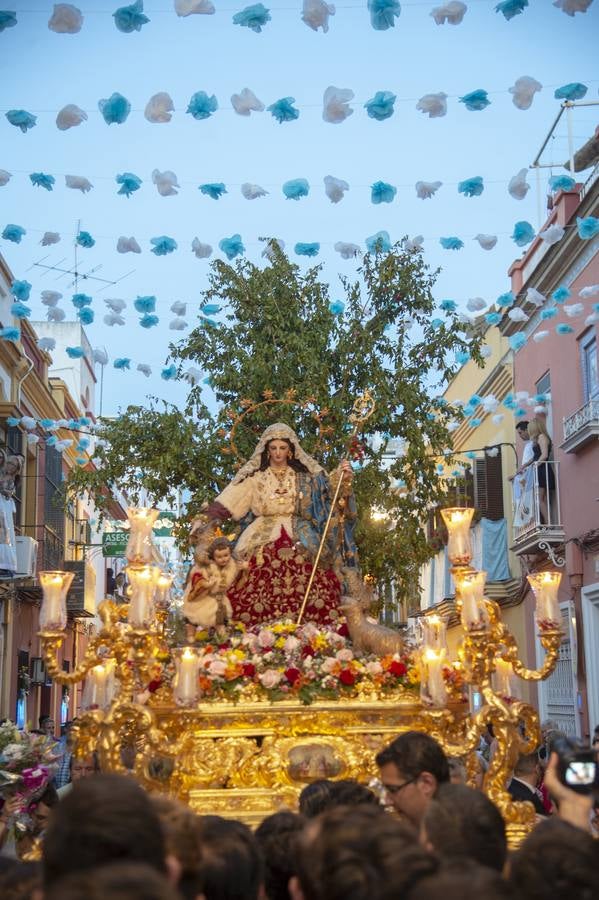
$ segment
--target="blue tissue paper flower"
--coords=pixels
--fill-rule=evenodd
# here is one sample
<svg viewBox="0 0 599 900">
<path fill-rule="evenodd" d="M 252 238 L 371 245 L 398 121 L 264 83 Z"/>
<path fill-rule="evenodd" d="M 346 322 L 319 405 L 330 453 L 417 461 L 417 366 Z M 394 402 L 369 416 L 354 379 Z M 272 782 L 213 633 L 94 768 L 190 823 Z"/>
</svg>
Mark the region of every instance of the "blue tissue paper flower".
<svg viewBox="0 0 599 900">
<path fill-rule="evenodd" d="M 486 323 L 492 326 L 496 325 L 500 322 L 502 317 L 500 313 L 496 312 L 490 312 L 485 315 L 485 319 Z"/>
<path fill-rule="evenodd" d="M 336 301 L 332 301 L 329 305 L 329 310 L 332 314 L 336 316 L 340 315 L 344 312 L 345 306 L 344 302 L 338 300 Z"/>
<path fill-rule="evenodd" d="M 85 356 L 85 352 L 82 346 L 73 346 L 75 347 L 66 346 L 66 352 L 70 359 L 79 359 Z"/>
<path fill-rule="evenodd" d="M 459 98 L 459 102 L 463 103 L 468 110 L 473 111 L 480 111 L 485 109 L 491 102 L 488 98 L 487 90 L 477 89 Z"/>
<path fill-rule="evenodd" d="M 214 382 L 213 378 L 210 376 L 208 376 L 203 379 L 203 384 L 205 384 L 211 387 L 213 386 Z"/>
<path fill-rule="evenodd" d="M 55 183 L 55 178 L 51 175 L 39 172 L 41 173 L 31 173 L 29 177 L 33 186 L 42 187 L 51 192 Z"/>
<path fill-rule="evenodd" d="M 92 302 L 92 297 L 83 293 L 78 293 L 73 295 L 72 300 L 73 305 L 77 309 L 81 309 L 87 306 L 90 306 Z"/>
<path fill-rule="evenodd" d="M 17 20 L 16 13 L 12 11 L 0 11 L 0 32 L 1 32 L 8 28 L 13 27 L 17 24 Z"/>
<path fill-rule="evenodd" d="M 26 234 L 26 230 L 21 226 L 13 224 L 7 224 L 2 233 L 1 237 L 14 243 L 21 243 L 22 237 Z"/>
<path fill-rule="evenodd" d="M 148 296 L 138 296 L 134 302 L 134 309 L 141 314 L 155 312 L 156 304 L 156 297 L 152 295 Z"/>
<path fill-rule="evenodd" d="M 544 393 L 539 393 L 535 395 L 533 399 L 536 404 L 541 404 L 545 403 L 547 399 L 547 395 Z"/>
<path fill-rule="evenodd" d="M 91 308 L 87 307 L 78 311 L 77 316 L 80 321 L 83 325 L 89 325 L 93 323 L 95 316 L 94 312 Z"/>
<path fill-rule="evenodd" d="M 27 318 L 31 316 L 31 309 L 27 306 L 20 302 L 16 302 L 11 305 L 11 315 L 18 319 L 22 319 Z"/>
<path fill-rule="evenodd" d="M 266 108 L 281 125 L 284 122 L 292 121 L 299 118 L 300 112 L 291 104 L 295 103 L 295 98 L 291 97 L 286 97 L 278 100 Z"/>
<path fill-rule="evenodd" d="M 140 326 L 147 329 L 154 327 L 159 324 L 159 317 L 153 314 L 145 313 L 141 318 L 139 322 Z"/>
<path fill-rule="evenodd" d="M 307 243 L 297 242 L 294 247 L 294 252 L 298 255 L 306 256 L 311 257 L 318 255 L 320 248 L 320 242 Z"/>
<path fill-rule="evenodd" d="M 557 99 L 573 101 L 582 99 L 586 94 L 588 89 L 587 86 L 581 83 L 569 83 L 555 90 L 554 95 L 555 99 Z"/>
<path fill-rule="evenodd" d="M 459 250 L 463 248 L 464 244 L 458 237 L 453 236 L 451 237 L 441 237 L 439 242 L 444 249 L 449 250 Z"/>
<path fill-rule="evenodd" d="M 534 229 L 530 223 L 526 221 L 520 221 L 515 223 L 512 238 L 517 245 L 522 247 L 532 242 L 535 236 L 535 232 Z"/>
<path fill-rule="evenodd" d="M 56 424 L 54 419 L 48 418 L 43 418 L 39 420 L 39 424 L 43 429 L 48 431 L 54 428 Z"/>
<path fill-rule="evenodd" d="M 480 196 L 484 190 L 483 178 L 478 176 L 472 177 L 458 183 L 458 192 L 463 194 L 467 197 L 473 197 Z"/>
<path fill-rule="evenodd" d="M 436 469 L 437 473 L 442 474 L 444 470 L 444 468 L 443 464 L 439 463 L 438 465 L 437 463 Z"/>
<path fill-rule="evenodd" d="M 599 218 L 591 216 L 583 218 L 578 217 L 576 218 L 578 234 L 581 239 L 586 240 L 593 238 L 597 234 L 599 233 Z"/>
<path fill-rule="evenodd" d="M 401 6 L 398 0 L 368 0 L 368 8 L 370 15 L 370 19 L 373 29 L 383 31 L 395 26 L 395 18 L 399 17 L 401 12 Z"/>
<path fill-rule="evenodd" d="M 470 398 L 468 402 L 468 405 L 472 406 L 474 409 L 482 403 L 482 399 L 479 395 L 475 394 L 473 394 Z"/>
<path fill-rule="evenodd" d="M 7 424 L 11 427 L 15 427 L 19 425 L 21 420 L 18 418 L 11 416 L 10 415 L 7 419 Z"/>
<path fill-rule="evenodd" d="M 267 23 L 272 19 L 269 11 L 261 2 L 247 7 L 234 15 L 232 20 L 234 24 L 247 27 L 259 34 Z"/>
<path fill-rule="evenodd" d="M 84 457 L 80 456 L 76 456 L 75 459 L 76 463 L 80 466 L 87 464 L 88 460 Z"/>
<path fill-rule="evenodd" d="M 368 116 L 378 121 L 383 121 L 391 117 L 394 112 L 394 104 L 397 96 L 389 91 L 379 91 L 375 93 L 374 97 L 365 103 L 364 107 L 367 111 Z"/>
<path fill-rule="evenodd" d="M 11 292 L 16 299 L 20 301 L 25 302 L 29 300 L 32 285 L 26 280 L 14 280 L 11 285 Z"/>
<path fill-rule="evenodd" d="M 52 447 L 57 444 L 58 440 L 58 438 L 54 435 L 52 435 L 46 439 L 46 446 Z"/>
<path fill-rule="evenodd" d="M 177 378 L 177 367 L 175 364 L 171 364 L 171 365 L 162 369 L 161 374 L 161 378 L 166 381 L 173 380 Z"/>
<path fill-rule="evenodd" d="M 208 317 L 202 317 L 200 324 L 207 327 L 218 328 L 220 323 L 213 319 Z"/>
<path fill-rule="evenodd" d="M 526 409 L 522 407 L 519 407 L 514 410 L 513 409 L 513 414 L 516 419 L 519 419 L 526 415 Z"/>
<path fill-rule="evenodd" d="M 440 304 L 441 309 L 447 312 L 455 312 L 457 308 L 457 304 L 454 300 L 450 299 L 443 299 Z"/>
<path fill-rule="evenodd" d="M 470 353 L 464 350 L 462 351 L 458 351 L 455 358 L 457 363 L 460 365 L 464 365 L 469 361 L 470 357 Z"/>
<path fill-rule="evenodd" d="M 207 183 L 199 186 L 200 192 L 205 195 L 208 196 L 214 200 L 218 200 L 224 193 L 227 193 L 226 187 L 224 183 Z"/>
<path fill-rule="evenodd" d="M 442 319 L 436 318 L 430 322 L 432 328 L 436 330 L 437 329 L 443 327 L 445 323 Z"/>
<path fill-rule="evenodd" d="M 116 358 L 113 363 L 113 367 L 118 370 L 130 369 L 130 365 L 131 361 L 129 358 Z"/>
<path fill-rule="evenodd" d="M 303 197 L 308 196 L 310 188 L 307 180 L 303 178 L 297 178 L 285 182 L 282 186 L 282 191 L 287 199 L 298 200 Z"/>
<path fill-rule="evenodd" d="M 204 91 L 198 91 L 191 96 L 186 112 L 195 119 L 200 120 L 208 118 L 218 109 L 218 101 L 214 94 L 210 96 Z"/>
<path fill-rule="evenodd" d="M 470 427 L 475 428 L 479 427 L 482 423 L 482 419 L 480 418 L 472 418 L 470 422 Z"/>
<path fill-rule="evenodd" d="M 116 124 L 121 124 L 125 122 L 131 111 L 131 103 L 120 93 L 114 92 L 109 99 L 103 99 L 99 100 L 98 105 L 100 111 L 107 125 Z"/>
<path fill-rule="evenodd" d="M 549 183 L 550 189 L 552 193 L 556 193 L 559 191 L 569 191 L 573 189 L 576 183 L 575 179 L 568 175 L 550 176 Z"/>
<path fill-rule="evenodd" d="M 512 290 L 501 295 L 497 299 L 496 304 L 501 308 L 508 308 L 513 305 L 515 301 L 515 297 Z"/>
<path fill-rule="evenodd" d="M 76 423 L 76 425 L 83 427 L 88 427 L 92 425 L 92 421 L 90 418 L 86 417 L 82 416 L 84 417 L 79 417 L 79 418 Z"/>
<path fill-rule="evenodd" d="M 208 316 L 212 315 L 217 314 L 221 311 L 220 305 L 216 304 L 212 304 L 208 303 L 200 307 L 200 312 L 204 315 Z"/>
<path fill-rule="evenodd" d="M 90 439 L 86 437 L 80 437 L 78 442 L 77 449 L 78 450 L 85 450 L 89 447 L 90 443 Z"/>
<path fill-rule="evenodd" d="M 91 248 L 95 245 L 95 241 L 89 232 L 85 231 L 80 231 L 76 238 L 77 244 L 84 248 Z"/>
<path fill-rule="evenodd" d="M 121 186 L 118 191 L 118 194 L 126 196 L 127 198 L 141 187 L 142 179 L 132 173 L 125 172 L 125 173 L 116 175 L 115 182 Z"/>
<path fill-rule="evenodd" d="M 501 12 L 508 21 L 520 14 L 521 14 L 528 5 L 528 0 L 502 0 L 495 8 L 496 13 Z"/>
<path fill-rule="evenodd" d="M 178 248 L 178 244 L 173 238 L 166 236 L 159 236 L 150 239 L 150 242 L 153 246 L 150 251 L 157 256 L 163 256 L 172 253 Z"/>
<path fill-rule="evenodd" d="M 392 245 L 388 232 L 383 230 L 365 239 L 366 248 L 369 253 L 386 253 L 390 252 Z"/>
<path fill-rule="evenodd" d="M 566 286 L 561 286 L 551 294 L 552 299 L 558 304 L 562 304 L 571 296 L 571 292 Z"/>
<path fill-rule="evenodd" d="M 143 14 L 143 0 L 137 0 L 133 4 L 119 8 L 113 13 L 116 28 L 123 33 L 131 33 L 134 31 L 141 31 L 142 26 L 149 23 L 150 19 Z"/>
<path fill-rule="evenodd" d="M 509 345 L 512 350 L 516 351 L 522 348 L 527 342 L 527 338 L 525 334 L 521 332 L 514 334 L 509 337 Z"/>
<path fill-rule="evenodd" d="M 468 404 L 464 406 L 462 411 L 464 415 L 464 416 L 468 417 L 472 415 L 474 413 L 475 409 Z"/>
<path fill-rule="evenodd" d="M 25 133 L 36 125 L 37 117 L 27 111 L 22 109 L 16 110 L 9 110 L 5 115 L 10 124 L 19 128 L 24 133 Z"/>
<path fill-rule="evenodd" d="M 599 303 L 594 303 L 592 306 L 592 308 L 593 312 L 598 313 L 599 313 Z"/>
<path fill-rule="evenodd" d="M 373 204 L 390 203 L 394 200 L 397 192 L 396 188 L 390 184 L 381 181 L 377 181 L 371 187 L 371 201 Z"/>
<path fill-rule="evenodd" d="M 229 260 L 231 260 L 245 252 L 245 248 L 242 242 L 241 236 L 239 234 L 235 234 L 228 238 L 223 238 L 219 243 L 219 249 L 226 255 Z"/>
<path fill-rule="evenodd" d="M 559 313 L 556 307 L 545 308 L 545 309 L 541 310 L 540 316 L 541 320 L 547 320 L 555 317 Z"/>
<path fill-rule="evenodd" d="M 556 325 L 555 330 L 557 334 L 564 335 L 573 333 L 574 330 L 573 327 L 568 324 L 564 323 L 559 323 L 561 324 Z"/>
</svg>

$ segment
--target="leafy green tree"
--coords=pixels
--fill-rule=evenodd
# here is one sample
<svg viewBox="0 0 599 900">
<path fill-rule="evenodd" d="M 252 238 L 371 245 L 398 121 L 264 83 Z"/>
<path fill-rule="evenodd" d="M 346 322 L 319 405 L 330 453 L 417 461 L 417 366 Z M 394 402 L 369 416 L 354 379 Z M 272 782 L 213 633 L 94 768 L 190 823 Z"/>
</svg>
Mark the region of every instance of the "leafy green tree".
<svg viewBox="0 0 599 900">
<path fill-rule="evenodd" d="M 331 301 L 329 285 L 322 281 L 320 265 L 304 272 L 270 241 L 270 262 L 261 268 L 244 259 L 231 265 L 217 259 L 213 264 L 199 323 L 186 339 L 170 348 L 182 378 L 191 366 L 207 377 L 216 397 L 217 411 L 208 408 L 202 379 L 191 384 L 184 410 L 151 399 L 149 407 L 130 406 L 115 420 L 104 420 L 103 443 L 95 453 L 96 471 L 89 467 L 72 472 L 66 485 L 69 494 L 89 490 L 103 507 L 110 486 L 120 488 L 134 504 L 142 485 L 158 503 L 170 499 L 179 489 L 187 499 L 187 521 L 229 481 L 238 465 L 250 455 L 263 428 L 274 421 L 285 421 L 297 430 L 304 447 L 315 454 L 329 471 L 334 468 L 348 450 L 349 417 L 355 398 L 368 388 L 376 399 L 376 409 L 351 450 L 359 459 L 354 484 L 359 513 L 356 535 L 363 569 L 383 582 L 394 581 L 405 596 L 417 586 L 418 568 L 431 555 L 422 526 L 429 508 L 443 496 L 434 458 L 449 447 L 448 411 L 435 397 L 455 369 L 455 354 L 468 350 L 476 357 L 479 345 L 467 337 L 452 311 L 442 321 L 433 319 L 435 303 L 431 292 L 437 273 L 430 271 L 419 254 L 398 243 L 390 253 L 365 254 L 355 281 L 341 276 L 342 301 Z M 209 318 L 223 311 L 218 323 Z"/>
</svg>

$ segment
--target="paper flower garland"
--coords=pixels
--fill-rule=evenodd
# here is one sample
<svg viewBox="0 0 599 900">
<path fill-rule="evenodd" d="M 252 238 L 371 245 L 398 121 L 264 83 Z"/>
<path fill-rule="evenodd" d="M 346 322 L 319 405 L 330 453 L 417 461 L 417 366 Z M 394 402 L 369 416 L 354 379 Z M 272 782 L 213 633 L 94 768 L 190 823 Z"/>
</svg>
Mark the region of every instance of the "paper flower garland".
<svg viewBox="0 0 599 900">
<path fill-rule="evenodd" d="M 304 256 L 311 257 L 318 255 L 320 248 L 320 243 L 316 242 L 308 243 L 297 242 L 294 247 L 294 252 L 298 255 Z"/>
<path fill-rule="evenodd" d="M 90 306 L 93 298 L 83 293 L 77 293 L 72 296 L 72 304 L 76 309 L 80 310 L 87 306 Z"/>
<path fill-rule="evenodd" d="M 383 230 L 378 232 L 370 237 L 366 238 L 365 242 L 368 253 L 386 253 L 390 251 L 392 245 L 388 232 Z"/>
<path fill-rule="evenodd" d="M 177 367 L 175 364 L 171 364 L 171 365 L 162 369 L 161 374 L 161 378 L 166 381 L 173 380 L 177 379 Z"/>
<path fill-rule="evenodd" d="M 152 314 L 146 313 L 140 318 L 139 322 L 140 326 L 147 329 L 157 326 L 159 322 L 159 317 Z"/>
<path fill-rule="evenodd" d="M 520 221 L 515 223 L 512 238 L 518 246 L 525 246 L 530 243 L 531 243 L 535 236 L 534 230 L 531 224 L 526 221 Z"/>
<path fill-rule="evenodd" d="M 131 33 L 134 31 L 141 31 L 142 26 L 146 24 L 150 21 L 143 13 L 143 0 L 137 0 L 133 4 L 119 8 L 113 14 L 116 28 L 123 33 Z"/>
<path fill-rule="evenodd" d="M 360 252 L 360 247 L 354 243 L 346 242 L 336 242 L 334 245 L 334 250 L 340 254 L 343 259 L 351 259 L 357 257 Z"/>
<path fill-rule="evenodd" d="M 83 193 L 89 192 L 94 187 L 86 177 L 82 176 L 65 175 L 65 184 L 67 188 L 80 190 Z"/>
<path fill-rule="evenodd" d="M 104 301 L 111 310 L 116 313 L 120 313 L 126 307 L 127 303 L 123 299 L 117 298 L 108 298 L 104 300 Z"/>
<path fill-rule="evenodd" d="M 17 302 L 12 304 L 10 309 L 11 315 L 18 319 L 27 318 L 31 316 L 31 309 L 27 306 L 19 302 Z"/>
<path fill-rule="evenodd" d="M 370 14 L 370 19 L 373 29 L 381 31 L 386 30 L 395 26 L 395 18 L 399 18 L 401 11 L 401 7 L 398 0 L 368 0 L 368 10 Z"/>
<path fill-rule="evenodd" d="M 80 10 L 71 4 L 55 4 L 53 13 L 48 23 L 48 28 L 56 33 L 71 34 L 77 33 L 81 30 L 83 23 L 83 17 Z"/>
<path fill-rule="evenodd" d="M 21 336 L 20 329 L 13 327 L 6 327 L 0 328 L 0 338 L 15 343 L 19 341 Z"/>
<path fill-rule="evenodd" d="M 111 326 L 117 325 L 122 326 L 126 323 L 123 317 L 116 313 L 110 313 L 104 316 L 103 320 L 106 325 Z"/>
<path fill-rule="evenodd" d="M 344 302 L 337 300 L 339 301 L 334 301 L 329 304 L 329 310 L 333 315 L 338 316 L 344 312 L 345 306 Z"/>
<path fill-rule="evenodd" d="M 129 358 L 118 358 L 113 361 L 113 367 L 118 370 L 130 369 L 130 365 L 131 361 Z"/>
<path fill-rule="evenodd" d="M 329 17 L 335 14 L 335 6 L 332 4 L 328 4 L 322 0 L 303 0 L 303 5 L 301 18 L 304 23 L 313 30 L 316 31 L 320 28 L 322 28 L 323 33 L 327 33 L 329 29 Z"/>
<path fill-rule="evenodd" d="M 565 323 L 560 323 L 554 327 L 557 334 L 562 335 L 570 334 L 574 332 L 573 327 Z"/>
<path fill-rule="evenodd" d="M 287 181 L 283 184 L 282 189 L 283 193 L 287 199 L 298 200 L 303 197 L 308 196 L 310 190 L 308 181 L 303 178 L 298 178 Z"/>
<path fill-rule="evenodd" d="M 234 24 L 246 27 L 257 33 L 261 32 L 263 27 L 271 20 L 270 11 L 266 9 L 262 3 L 258 3 L 247 7 L 234 15 L 232 20 Z"/>
<path fill-rule="evenodd" d="M 491 250 L 496 246 L 498 238 L 495 235 L 481 234 L 480 233 L 473 238 L 478 242 L 482 249 L 487 250 Z"/>
<path fill-rule="evenodd" d="M 570 176 L 565 175 L 551 176 L 549 182 L 549 186 L 552 193 L 556 193 L 560 191 L 571 191 L 575 185 L 575 179 Z"/>
<path fill-rule="evenodd" d="M 581 83 L 570 83 L 555 90 L 554 95 L 555 99 L 559 99 L 573 101 L 583 99 L 586 94 L 588 89 L 587 86 Z"/>
<path fill-rule="evenodd" d="M 218 101 L 214 94 L 210 96 L 204 91 L 198 91 L 191 96 L 186 112 L 190 114 L 195 120 L 202 120 L 210 117 L 218 108 Z"/>
<path fill-rule="evenodd" d="M 508 186 L 508 192 L 514 199 L 523 200 L 531 186 L 525 181 L 528 173 L 528 168 L 523 168 L 514 176 L 510 180 Z"/>
<path fill-rule="evenodd" d="M 383 121 L 391 117 L 394 112 L 394 106 L 396 99 L 396 95 L 388 91 L 377 91 L 373 98 L 367 101 L 364 105 L 368 116 L 378 121 Z"/>
<path fill-rule="evenodd" d="M 172 117 L 172 113 L 175 109 L 173 101 L 169 94 L 165 92 L 159 92 L 151 97 L 146 106 L 144 112 L 144 116 L 146 120 L 152 123 L 167 123 L 171 121 Z"/>
<path fill-rule="evenodd" d="M 539 235 L 544 242 L 550 246 L 560 241 L 565 236 L 565 229 L 556 223 L 547 227 L 546 229 L 539 233 Z"/>
<path fill-rule="evenodd" d="M 162 196 L 176 196 L 180 187 L 175 173 L 169 170 L 162 172 L 155 168 L 152 173 L 152 181 L 156 186 L 158 193 Z"/>
<path fill-rule="evenodd" d="M 12 176 L 7 170 L 0 169 L 0 187 L 5 186 L 9 181 Z"/>
<path fill-rule="evenodd" d="M 26 233 L 26 229 L 18 225 L 12 224 L 7 224 L 4 229 L 1 236 L 4 240 L 8 240 L 14 243 L 20 243 L 23 237 Z"/>
<path fill-rule="evenodd" d="M 47 231 L 44 234 L 40 242 L 42 246 L 49 246 L 60 242 L 60 235 L 56 232 L 51 232 Z"/>
<path fill-rule="evenodd" d="M 513 95 L 512 100 L 517 109 L 526 110 L 531 107 L 535 93 L 542 90 L 542 85 L 535 79 L 529 76 L 522 76 L 516 80 L 514 86 L 510 87 L 509 92 Z"/>
<path fill-rule="evenodd" d="M 324 121 L 333 124 L 339 124 L 352 115 L 354 111 L 348 104 L 354 97 L 354 92 L 350 89 L 338 88 L 334 86 L 330 86 L 324 91 L 323 102 L 323 111 L 322 116 Z"/>
<path fill-rule="evenodd" d="M 599 234 L 599 218 L 590 216 L 585 218 L 581 218 L 577 217 L 576 221 L 578 234 L 581 239 L 586 240 L 593 238 L 595 235 Z"/>
<path fill-rule="evenodd" d="M 115 92 L 107 99 L 102 99 L 98 101 L 98 107 L 107 125 L 116 124 L 121 124 L 125 122 L 131 111 L 131 106 L 128 100 L 122 95 Z"/>
<path fill-rule="evenodd" d="M 449 24 L 456 25 L 461 23 L 467 10 L 467 6 L 459 0 L 449 0 L 451 1 L 442 6 L 434 8 L 430 14 L 437 25 Z"/>
<path fill-rule="evenodd" d="M 420 98 L 416 105 L 416 109 L 425 113 L 431 118 L 442 117 L 446 115 L 447 111 L 447 95 L 440 91 L 439 93 L 427 94 Z"/>
<path fill-rule="evenodd" d="M 245 249 L 240 234 L 235 234 L 228 238 L 223 238 L 219 243 L 219 249 L 226 255 L 229 260 L 231 260 L 245 252 Z"/>
<path fill-rule="evenodd" d="M 469 111 L 480 111 L 489 106 L 491 101 L 489 101 L 487 91 L 482 89 L 478 89 L 459 98 L 459 102 L 464 104 Z"/>
<path fill-rule="evenodd" d="M 177 243 L 174 239 L 167 236 L 160 236 L 149 239 L 152 246 L 151 252 L 158 256 L 162 256 L 167 255 L 175 251 L 178 247 Z"/>
<path fill-rule="evenodd" d="M 134 307 L 137 312 L 142 313 L 154 313 L 156 306 L 156 296 L 138 296 L 134 302 Z"/>
<path fill-rule="evenodd" d="M 571 297 L 571 293 L 569 289 L 563 285 L 552 292 L 551 297 L 556 304 L 561 304 Z"/>
<path fill-rule="evenodd" d="M 10 291 L 17 301 L 28 302 L 30 295 L 32 286 L 27 280 L 14 280 L 11 285 Z"/>
<path fill-rule="evenodd" d="M 234 111 L 240 115 L 248 117 L 253 112 L 261 112 L 265 109 L 264 105 L 249 88 L 244 88 L 240 94 L 232 94 L 231 101 Z"/>
<path fill-rule="evenodd" d="M 225 193 L 227 193 L 226 186 L 222 183 L 207 183 L 199 186 L 199 189 L 202 194 L 209 197 L 214 200 L 218 200 Z"/>
<path fill-rule="evenodd" d="M 458 192 L 463 194 L 467 197 L 473 197 L 480 196 L 484 190 L 483 180 L 481 176 L 476 176 L 458 183 Z"/>
<path fill-rule="evenodd" d="M 454 236 L 449 237 L 440 237 L 439 242 L 444 249 L 449 250 L 459 250 L 463 248 L 464 244 L 460 239 Z"/>
<path fill-rule="evenodd" d="M 553 5 L 560 9 L 569 16 L 572 17 L 578 12 L 585 13 L 593 1 L 594 0 L 554 0 Z"/>
<path fill-rule="evenodd" d="M 141 253 L 141 248 L 134 237 L 127 238 L 122 236 L 117 240 L 116 251 L 122 254 L 129 252 L 137 253 Z"/>
<path fill-rule="evenodd" d="M 51 175 L 40 173 L 33 173 L 29 176 L 33 186 L 41 187 L 51 192 L 55 183 L 55 178 Z"/>
<path fill-rule="evenodd" d="M 381 181 L 377 181 L 371 187 L 371 201 L 373 204 L 392 203 L 398 190 L 393 186 L 387 183 Z"/>
<path fill-rule="evenodd" d="M 246 182 L 241 185 L 241 193 L 245 199 L 252 200 L 265 196 L 269 193 L 260 186 Z"/>
<path fill-rule="evenodd" d="M 332 203 L 337 203 L 342 200 L 346 191 L 349 190 L 349 184 L 343 180 L 329 175 L 324 177 L 325 193 Z"/>
<path fill-rule="evenodd" d="M 6 11 L 2 10 L 0 13 L 0 33 L 8 28 L 16 26 L 17 20 L 16 13 L 11 11 Z"/>
<path fill-rule="evenodd" d="M 502 0 L 495 8 L 496 13 L 502 13 L 506 20 L 510 20 L 523 12 L 528 5 L 528 0 Z"/>
<path fill-rule="evenodd" d="M 192 241 L 191 248 L 193 252 L 197 259 L 209 258 L 214 250 L 211 245 L 200 242 L 196 236 Z"/>
<path fill-rule="evenodd" d="M 86 249 L 92 248 L 95 245 L 95 241 L 89 232 L 85 231 L 80 231 L 76 237 L 76 241 L 78 245 Z"/>
<path fill-rule="evenodd" d="M 66 352 L 70 359 L 80 359 L 85 356 L 85 352 L 82 346 L 73 346 L 75 347 L 66 346 Z"/>
<path fill-rule="evenodd" d="M 77 316 L 83 325 L 89 325 L 93 323 L 95 317 L 94 310 L 87 308 L 79 310 Z"/>
<path fill-rule="evenodd" d="M 136 368 L 140 372 L 146 377 L 150 377 L 152 373 L 152 368 L 148 365 L 143 363 L 139 363 Z"/>
<path fill-rule="evenodd" d="M 74 104 L 66 104 L 58 113 L 56 119 L 56 125 L 59 130 L 64 131 L 77 126 L 88 119 L 87 113 Z"/>
<path fill-rule="evenodd" d="M 186 17 L 193 14 L 205 14 L 210 15 L 215 13 L 215 6 L 208 0 L 175 0 L 174 4 L 177 15 L 181 17 Z"/>
<path fill-rule="evenodd" d="M 438 181 L 432 182 L 417 181 L 415 185 L 416 195 L 421 199 L 427 199 L 432 198 L 439 188 L 442 186 L 442 182 Z"/>
<path fill-rule="evenodd" d="M 20 129 L 24 133 L 25 133 L 36 125 L 37 117 L 26 110 L 21 109 L 17 110 L 9 110 L 5 115 L 10 124 Z"/>
<path fill-rule="evenodd" d="M 291 97 L 286 97 L 278 100 L 274 103 L 267 107 L 267 109 L 276 120 L 280 123 L 296 120 L 300 115 L 299 111 L 291 104 L 295 103 L 295 98 Z"/>
<path fill-rule="evenodd" d="M 117 175 L 115 179 L 116 183 L 121 186 L 117 193 L 125 196 L 128 198 L 141 187 L 142 181 L 139 177 L 134 174 L 125 172 L 125 173 Z"/>
<path fill-rule="evenodd" d="M 54 322 L 58 323 L 64 321 L 66 317 L 66 313 L 58 307 L 53 307 L 48 310 L 47 315 L 47 320 L 50 322 Z"/>
</svg>

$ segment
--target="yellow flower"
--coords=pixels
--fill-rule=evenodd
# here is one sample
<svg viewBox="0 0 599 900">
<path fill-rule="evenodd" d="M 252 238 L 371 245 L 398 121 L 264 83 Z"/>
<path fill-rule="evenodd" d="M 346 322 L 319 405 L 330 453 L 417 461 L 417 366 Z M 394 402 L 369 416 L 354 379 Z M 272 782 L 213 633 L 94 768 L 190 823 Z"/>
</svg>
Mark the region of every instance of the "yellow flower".
<svg viewBox="0 0 599 900">
<path fill-rule="evenodd" d="M 316 634 L 311 640 L 311 646 L 316 650 L 322 650 L 327 648 L 328 644 L 326 637 L 322 634 Z"/>
<path fill-rule="evenodd" d="M 276 639 L 274 646 L 278 649 L 283 649 L 285 645 L 286 638 L 284 636 L 282 636 Z"/>
</svg>

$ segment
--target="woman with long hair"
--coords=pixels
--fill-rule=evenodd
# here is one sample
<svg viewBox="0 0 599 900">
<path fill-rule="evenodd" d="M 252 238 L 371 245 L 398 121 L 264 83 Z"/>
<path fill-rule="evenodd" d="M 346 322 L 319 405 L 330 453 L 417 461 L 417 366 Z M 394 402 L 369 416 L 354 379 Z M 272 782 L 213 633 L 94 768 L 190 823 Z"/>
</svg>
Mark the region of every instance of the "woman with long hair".
<svg viewBox="0 0 599 900">
<path fill-rule="evenodd" d="M 537 478 L 541 524 L 547 524 L 549 520 L 549 505 L 547 491 L 555 489 L 555 478 L 552 465 L 550 461 L 552 452 L 552 442 L 544 424 L 541 420 L 535 417 L 528 425 L 528 435 L 533 444 L 534 461 L 537 471 Z"/>
</svg>

